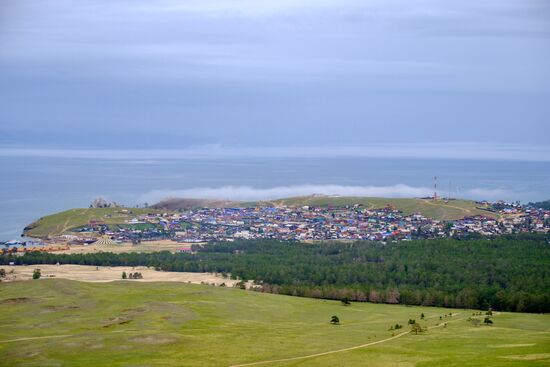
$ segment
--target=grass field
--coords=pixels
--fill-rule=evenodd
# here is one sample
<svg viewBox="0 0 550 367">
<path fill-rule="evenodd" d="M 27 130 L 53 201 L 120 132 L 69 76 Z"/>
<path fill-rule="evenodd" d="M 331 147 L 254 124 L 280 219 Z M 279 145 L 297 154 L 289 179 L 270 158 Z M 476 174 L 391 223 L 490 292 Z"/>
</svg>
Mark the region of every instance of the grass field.
<svg viewBox="0 0 550 367">
<path fill-rule="evenodd" d="M 0 366 L 231 366 L 265 361 L 264 366 L 550 366 L 550 315 L 500 313 L 493 317 L 494 325 L 476 327 L 466 320 L 473 312 L 465 310 L 360 303 L 344 306 L 335 301 L 317 300 L 190 284 L 116 282 L 98 284 L 55 279 L 0 284 Z M 418 335 L 410 334 L 407 322 L 408 318 L 414 318 L 429 330 Z M 341 325 L 332 325 L 328 322 L 333 314 L 341 319 Z M 397 331 L 387 330 L 397 322 L 405 327 Z M 425 313 L 426 321 L 420 321 L 420 313 Z"/>
<path fill-rule="evenodd" d="M 25 234 L 32 237 L 42 237 L 59 235 L 66 232 L 70 229 L 88 225 L 90 220 L 98 220 L 103 221 L 107 224 L 124 224 L 126 219 L 130 219 L 138 215 L 153 212 L 159 212 L 158 210 L 146 208 L 135 208 L 129 209 L 133 214 L 122 212 L 123 208 L 79 208 L 68 210 L 43 217 L 33 223 L 26 229 Z"/>
<path fill-rule="evenodd" d="M 392 206 L 408 215 L 419 212 L 428 217 L 439 220 L 455 220 L 468 216 L 481 214 L 486 216 L 493 217 L 493 213 L 476 208 L 476 203 L 469 200 L 452 200 L 448 202 L 441 200 L 436 201 L 428 199 L 406 198 L 385 198 L 363 197 L 336 197 L 314 196 L 308 196 L 306 197 L 298 197 L 273 201 L 274 204 L 281 204 L 299 206 L 307 205 L 316 206 L 340 206 L 360 204 L 367 208 L 382 208 L 388 205 Z"/>
</svg>

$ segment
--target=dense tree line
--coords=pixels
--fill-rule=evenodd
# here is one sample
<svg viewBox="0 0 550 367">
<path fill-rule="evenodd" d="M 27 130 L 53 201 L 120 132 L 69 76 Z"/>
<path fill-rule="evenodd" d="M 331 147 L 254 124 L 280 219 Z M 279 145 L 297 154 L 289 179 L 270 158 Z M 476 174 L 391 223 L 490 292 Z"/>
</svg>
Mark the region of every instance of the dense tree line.
<svg viewBox="0 0 550 367">
<path fill-rule="evenodd" d="M 526 234 L 492 238 L 460 240 L 454 239 L 439 239 L 385 244 L 369 242 L 306 244 L 265 240 L 209 244 L 204 247 L 195 246 L 196 254 L 172 254 L 168 252 L 146 253 L 107 253 L 73 254 L 28 253 L 23 256 L 6 255 L 2 259 L 3 264 L 13 260 L 18 264 L 62 263 L 107 266 L 149 266 L 168 271 L 208 272 L 229 273 L 234 277 L 256 281 L 259 291 L 309 297 L 434 306 L 438 306 L 532 312 L 550 312 L 550 244 L 544 235 Z"/>
<path fill-rule="evenodd" d="M 539 202 L 531 202 L 527 205 L 537 208 L 542 208 L 540 209 L 550 210 L 550 199 L 547 200 Z"/>
</svg>

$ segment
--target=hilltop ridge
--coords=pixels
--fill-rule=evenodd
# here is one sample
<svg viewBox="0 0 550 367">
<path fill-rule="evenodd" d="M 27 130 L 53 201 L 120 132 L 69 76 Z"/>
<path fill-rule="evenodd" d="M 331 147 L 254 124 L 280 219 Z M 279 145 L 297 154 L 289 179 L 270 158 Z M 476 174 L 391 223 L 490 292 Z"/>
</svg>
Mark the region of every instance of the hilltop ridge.
<svg viewBox="0 0 550 367">
<path fill-rule="evenodd" d="M 494 213 L 484 210 L 484 206 L 471 200 L 453 199 L 449 201 L 424 198 L 396 198 L 362 197 L 327 195 L 315 194 L 314 195 L 293 197 L 269 200 L 249 201 L 240 201 L 201 199 L 173 198 L 165 199 L 151 206 L 151 208 L 162 210 L 182 210 L 200 207 L 218 208 L 229 207 L 304 206 L 327 207 L 339 207 L 359 205 L 369 209 L 380 208 L 390 206 L 407 214 L 420 213 L 428 217 L 438 220 L 455 220 L 474 215 L 483 215 L 494 218 Z"/>
</svg>

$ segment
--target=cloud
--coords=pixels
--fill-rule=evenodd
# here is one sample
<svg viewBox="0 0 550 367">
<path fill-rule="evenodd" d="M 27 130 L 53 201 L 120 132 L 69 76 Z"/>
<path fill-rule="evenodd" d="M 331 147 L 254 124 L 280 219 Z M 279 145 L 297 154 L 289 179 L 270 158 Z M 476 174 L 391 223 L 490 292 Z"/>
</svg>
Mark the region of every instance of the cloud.
<svg viewBox="0 0 550 367">
<path fill-rule="evenodd" d="M 226 200 L 247 201 L 276 199 L 317 194 L 326 195 L 369 197 L 406 198 L 414 198 L 431 196 L 434 190 L 429 187 L 417 187 L 401 184 L 382 186 L 353 186 L 329 184 L 307 184 L 303 185 L 281 186 L 266 188 L 244 186 L 199 187 L 175 190 L 153 190 L 139 196 L 138 201 L 153 203 L 168 198 L 192 198 Z M 460 196 L 469 199 L 477 199 L 496 200 L 514 196 L 510 190 L 473 188 L 463 192 Z"/>
<path fill-rule="evenodd" d="M 177 190 L 153 190 L 139 197 L 141 202 L 157 202 L 168 197 L 189 198 L 216 199 L 239 200 L 239 201 L 273 199 L 319 194 L 324 195 L 356 196 L 377 197 L 420 197 L 430 195 L 431 189 L 423 187 L 414 187 L 402 184 L 387 186 L 349 186 L 326 184 L 328 185 L 321 185 L 305 184 L 307 185 L 285 186 L 281 186 L 269 188 L 258 188 L 246 186 L 201 187 Z"/>
<path fill-rule="evenodd" d="M 156 12 L 179 12 L 186 13 L 215 15 L 221 17 L 235 16 L 256 17 L 261 17 L 270 16 L 278 14 L 286 14 L 309 9 L 326 9 L 343 8 L 360 4 L 359 0 L 303 0 L 299 1 L 293 0 L 264 0 L 260 1 L 254 0 L 193 0 L 181 1 L 165 0 L 152 3 L 141 3 L 138 7 L 139 10 L 147 13 Z"/>
<path fill-rule="evenodd" d="M 374 144 L 362 146 L 350 146 L 256 147 L 229 147 L 215 144 L 192 147 L 185 149 L 63 149 L 0 147 L 0 157 L 25 157 L 58 158 L 93 159 L 133 161 L 178 160 L 201 159 L 254 158 L 343 158 L 347 157 L 382 158 L 471 159 L 510 161 L 537 161 L 546 162 L 550 161 L 550 146 L 468 143 L 450 143 L 416 144 Z"/>
</svg>

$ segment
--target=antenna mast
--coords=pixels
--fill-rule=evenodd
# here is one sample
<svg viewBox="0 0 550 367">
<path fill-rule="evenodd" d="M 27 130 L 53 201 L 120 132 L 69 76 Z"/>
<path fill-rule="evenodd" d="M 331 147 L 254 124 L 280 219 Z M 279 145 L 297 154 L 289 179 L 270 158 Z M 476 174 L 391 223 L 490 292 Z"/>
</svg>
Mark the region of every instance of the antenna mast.
<svg viewBox="0 0 550 367">
<path fill-rule="evenodd" d="M 437 176 L 434 176 L 434 193 L 433 200 L 437 200 L 438 199 L 437 192 Z"/>
</svg>

